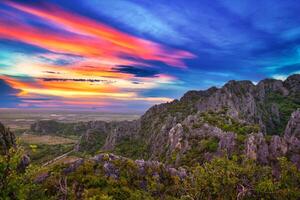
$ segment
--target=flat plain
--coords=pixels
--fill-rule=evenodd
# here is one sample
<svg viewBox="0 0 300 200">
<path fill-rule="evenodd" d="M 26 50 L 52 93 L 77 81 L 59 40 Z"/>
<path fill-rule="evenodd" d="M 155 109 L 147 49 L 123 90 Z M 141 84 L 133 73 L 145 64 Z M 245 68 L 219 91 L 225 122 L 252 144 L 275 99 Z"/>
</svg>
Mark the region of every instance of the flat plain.
<svg viewBox="0 0 300 200">
<path fill-rule="evenodd" d="M 9 127 L 13 130 L 20 129 L 28 129 L 32 123 L 38 120 L 55 120 L 61 122 L 67 122 L 67 123 L 83 121 L 99 121 L 97 120 L 106 121 L 112 121 L 133 120 L 139 118 L 141 114 L 139 113 L 114 113 L 110 112 L 90 111 L 84 111 L 62 110 L 55 110 L 33 109 L 18 109 L 0 108 L 0 122 Z"/>
</svg>

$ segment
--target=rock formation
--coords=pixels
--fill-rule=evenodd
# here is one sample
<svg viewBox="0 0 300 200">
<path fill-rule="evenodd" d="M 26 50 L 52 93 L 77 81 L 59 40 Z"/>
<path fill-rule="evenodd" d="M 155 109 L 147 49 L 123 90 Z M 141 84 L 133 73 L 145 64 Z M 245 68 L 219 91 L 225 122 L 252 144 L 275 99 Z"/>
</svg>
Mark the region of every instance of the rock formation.
<svg viewBox="0 0 300 200">
<path fill-rule="evenodd" d="M 299 151 L 300 147 L 299 119 L 300 97 L 300 75 L 292 75 L 284 81 L 271 79 L 262 80 L 256 85 L 249 81 L 230 81 L 220 88 L 213 87 L 204 91 L 188 91 L 181 99 L 151 107 L 139 120 L 118 122 L 103 122 L 99 121 L 73 124 L 71 129 L 78 133 L 83 133 L 79 142 L 76 146 L 75 150 L 93 152 L 100 150 L 115 152 L 116 147 L 122 154 L 122 148 L 132 142 L 130 149 L 138 145 L 143 147 L 134 151 L 140 153 L 139 156 L 148 159 L 165 161 L 176 165 L 188 158 L 201 154 L 196 160 L 208 160 L 215 156 L 228 155 L 245 153 L 248 157 L 256 160 L 262 164 L 270 164 L 278 157 L 287 155 L 296 163 L 300 163 Z M 33 130 L 47 132 L 40 123 L 32 127 Z"/>
</svg>

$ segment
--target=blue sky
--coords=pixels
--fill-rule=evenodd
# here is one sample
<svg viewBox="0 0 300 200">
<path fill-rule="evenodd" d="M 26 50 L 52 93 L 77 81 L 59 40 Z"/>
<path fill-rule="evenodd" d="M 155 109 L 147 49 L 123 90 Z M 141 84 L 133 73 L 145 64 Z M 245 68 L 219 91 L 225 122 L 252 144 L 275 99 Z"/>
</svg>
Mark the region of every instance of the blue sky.
<svg viewBox="0 0 300 200">
<path fill-rule="evenodd" d="M 3 1 L 0 5 L 0 63 L 0 86 L 2 93 L 0 107 L 14 107 L 71 108 L 117 110 L 144 110 L 154 104 L 168 101 L 182 96 L 185 91 L 193 89 L 199 90 L 214 86 L 220 86 L 229 80 L 251 80 L 255 82 L 267 77 L 282 79 L 293 73 L 300 73 L 300 5 L 298 1 L 267 0 L 261 1 L 239 0 L 197 0 L 193 1 L 175 0 L 171 1 L 163 0 L 156 1 L 140 0 L 82 0 L 62 1 L 58 0 L 40 1 Z M 20 30 L 31 34 L 17 35 Z"/>
</svg>

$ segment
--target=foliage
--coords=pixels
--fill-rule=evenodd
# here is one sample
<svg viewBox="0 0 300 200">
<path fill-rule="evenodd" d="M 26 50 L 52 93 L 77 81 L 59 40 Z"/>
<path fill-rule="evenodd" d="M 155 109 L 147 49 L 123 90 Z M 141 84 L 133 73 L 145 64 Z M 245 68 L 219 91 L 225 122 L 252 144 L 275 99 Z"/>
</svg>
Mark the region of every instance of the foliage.
<svg viewBox="0 0 300 200">
<path fill-rule="evenodd" d="M 214 152 L 217 150 L 218 146 L 219 139 L 215 137 L 210 137 L 208 138 L 191 138 L 189 141 L 191 147 L 188 151 L 184 153 L 180 161 L 181 164 L 187 166 L 193 166 L 198 163 L 202 163 L 206 160 L 204 160 L 204 155 L 205 153 Z"/>
<path fill-rule="evenodd" d="M 193 173 L 192 190 L 191 195 L 196 199 L 238 199 L 263 199 L 299 199 L 300 195 L 299 190 L 300 172 L 296 169 L 297 168 L 285 159 L 281 160 L 281 175 L 279 180 L 272 176 L 272 168 L 265 166 L 261 166 L 251 161 L 240 160 L 236 157 L 232 159 L 220 158 L 213 159 L 211 162 L 206 163 L 202 166 L 198 166 L 193 169 Z M 294 172 L 294 177 L 291 176 Z"/>
<path fill-rule="evenodd" d="M 36 167 L 31 167 L 24 172 L 24 171 L 20 169 L 20 165 L 24 151 L 20 148 L 10 148 L 9 152 L 4 155 L 0 155 L 0 195 L 1 199 L 7 200 L 14 199 L 46 199 L 43 193 L 43 189 L 37 185 L 33 183 L 31 179 L 32 175 L 36 172 Z"/>
<path fill-rule="evenodd" d="M 147 145 L 140 139 L 134 139 L 126 137 L 127 138 L 123 138 L 116 146 L 114 150 L 114 154 L 115 152 L 116 154 L 134 159 L 143 158 L 148 156 L 144 154 L 147 152 Z"/>
<path fill-rule="evenodd" d="M 67 152 L 72 150 L 74 147 L 74 145 L 72 144 L 60 144 L 54 145 L 38 144 L 32 145 L 24 143 L 24 144 L 21 145 L 24 147 L 25 151 L 30 157 L 33 164 L 40 164 L 44 162 L 48 161 L 54 158 Z"/>
<path fill-rule="evenodd" d="M 80 139 L 79 141 L 80 151 L 84 151 L 88 153 L 93 153 L 100 149 L 104 145 L 107 135 L 106 133 L 101 132 L 98 130 L 90 130 L 88 134 L 84 135 L 81 136 L 83 137 L 87 137 L 84 139 Z"/>
<path fill-rule="evenodd" d="M 267 126 L 268 130 L 267 130 L 269 134 L 275 134 L 282 133 L 284 130 L 287 124 L 292 112 L 296 110 L 296 109 L 300 107 L 299 95 L 297 96 L 284 96 L 280 93 L 272 92 L 267 95 L 266 100 L 266 107 L 270 110 L 273 104 L 277 105 L 279 110 L 279 114 L 280 120 L 278 121 L 274 121 L 275 125 L 275 127 L 270 126 Z"/>
<path fill-rule="evenodd" d="M 254 124 L 243 123 L 238 121 L 227 115 L 226 114 L 222 109 L 221 111 L 217 112 L 210 112 L 212 111 L 201 113 L 201 119 L 200 123 L 206 122 L 223 130 L 224 131 L 229 132 L 233 132 L 239 134 L 244 135 L 252 133 L 258 133 L 260 129 L 258 125 Z"/>
</svg>

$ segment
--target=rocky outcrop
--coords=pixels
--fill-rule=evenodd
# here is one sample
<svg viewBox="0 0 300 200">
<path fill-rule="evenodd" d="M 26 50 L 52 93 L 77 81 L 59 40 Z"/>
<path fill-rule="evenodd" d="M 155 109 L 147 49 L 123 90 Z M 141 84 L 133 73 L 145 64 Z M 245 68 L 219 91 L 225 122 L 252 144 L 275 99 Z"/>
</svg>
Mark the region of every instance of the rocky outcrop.
<svg viewBox="0 0 300 200">
<path fill-rule="evenodd" d="M 285 131 L 284 138 L 287 142 L 288 146 L 288 154 L 290 158 L 291 161 L 294 162 L 300 169 L 300 109 L 296 110 L 298 111 L 293 112 L 287 126 Z"/>
<path fill-rule="evenodd" d="M 79 159 L 69 164 L 62 169 L 63 175 L 67 175 L 74 172 L 85 163 L 89 162 L 89 164 L 93 165 L 95 169 L 98 168 L 99 170 L 103 170 L 105 177 L 108 178 L 118 180 L 120 179 L 120 174 L 121 170 L 124 170 L 122 166 L 129 166 L 134 172 L 136 177 L 144 177 L 147 173 L 152 172 L 152 177 L 156 177 L 156 180 L 160 180 L 163 182 L 166 176 L 170 176 L 177 177 L 183 181 L 188 175 L 186 169 L 182 168 L 181 167 L 177 169 L 169 166 L 157 161 L 133 160 L 120 156 L 112 154 L 102 153 L 96 155 L 93 157 L 85 159 Z M 43 172 L 36 177 L 35 180 L 36 183 L 41 183 L 47 180 L 51 175 L 51 174 L 47 172 Z M 94 173 L 99 173 L 96 169 Z M 145 185 L 150 183 L 144 182 Z M 163 171 L 166 174 L 162 174 Z M 143 184 L 140 185 L 143 187 Z"/>
<path fill-rule="evenodd" d="M 269 146 L 269 158 L 272 162 L 273 161 L 280 157 L 285 156 L 288 150 L 288 145 L 287 141 L 283 138 L 279 136 L 275 135 L 277 136 L 272 136 Z"/>
<path fill-rule="evenodd" d="M 0 155 L 8 155 L 11 148 L 17 148 L 16 139 L 16 138 L 13 132 L 11 132 L 9 128 L 6 128 L 1 122 L 0 124 Z M 20 162 L 17 167 L 18 171 L 23 172 L 30 163 L 30 157 L 24 154 L 22 157 Z"/>
<path fill-rule="evenodd" d="M 194 146 L 200 151 L 203 139 L 205 145 L 211 145 L 210 150 L 215 149 L 207 157 L 222 155 L 226 152 L 227 154 L 242 153 L 238 150 L 243 149 L 247 156 L 254 159 L 263 164 L 266 164 L 280 156 L 292 151 L 298 151 L 299 143 L 297 134 L 298 128 L 294 125 L 300 123 L 296 120 L 290 121 L 283 138 L 278 136 L 272 136 L 266 141 L 266 135 L 283 135 L 283 129 L 287 124 L 290 115 L 295 109 L 300 108 L 299 96 L 299 87 L 300 75 L 292 75 L 284 81 L 271 79 L 266 79 L 261 81 L 256 85 L 249 81 L 230 81 L 221 88 L 213 87 L 204 91 L 189 91 L 179 100 L 175 100 L 171 102 L 153 106 L 138 120 L 131 122 L 96 122 L 82 123 L 75 126 L 74 130 L 80 131 L 84 132 L 76 149 L 80 151 L 84 151 L 93 146 L 103 150 L 112 151 L 126 138 L 144 142 L 146 147 L 143 151 L 147 151 L 148 158 L 153 159 L 179 160 L 185 154 L 193 150 Z M 218 122 L 207 123 L 200 114 L 209 112 L 222 113 L 222 117 L 226 119 L 221 127 L 216 125 Z M 238 130 L 252 126 L 258 125 L 260 130 L 244 133 L 245 141 L 241 141 L 241 133 L 238 137 Z M 228 129 L 231 126 L 236 126 L 237 122 L 241 124 L 240 128 Z M 192 144 L 193 140 L 198 140 L 200 145 Z M 217 140 L 217 149 L 215 144 Z"/>
<path fill-rule="evenodd" d="M 249 158 L 257 161 L 262 164 L 268 164 L 269 150 L 268 145 L 263 134 L 262 133 L 259 133 L 255 134 L 250 134 L 245 143 L 245 155 Z"/>
<path fill-rule="evenodd" d="M 284 135 L 285 140 L 288 142 L 289 146 L 289 151 L 300 152 L 300 109 L 296 110 L 298 111 L 293 112 L 289 121 L 286 128 Z"/>
<path fill-rule="evenodd" d="M 135 121 L 108 122 L 100 121 L 88 122 L 85 126 L 86 129 L 75 148 L 76 151 L 87 151 L 94 152 L 101 149 L 108 151 L 112 150 L 119 141 L 123 138 L 132 137 L 136 137 L 139 127 L 139 121 L 133 120 Z"/>
<path fill-rule="evenodd" d="M 262 164 L 273 164 L 277 162 L 277 158 L 281 157 L 286 156 L 299 167 L 300 167 L 300 125 L 300 109 L 299 109 L 292 113 L 289 121 L 287 126 L 283 138 L 277 135 L 271 136 L 269 143 L 266 141 L 265 137 L 262 133 L 249 135 L 245 143 L 245 154 L 248 158 L 256 160 Z"/>
<path fill-rule="evenodd" d="M 7 128 L 1 123 L 0 124 L 0 154 L 7 154 L 9 149 L 16 146 L 16 139 L 14 134 Z"/>
</svg>

